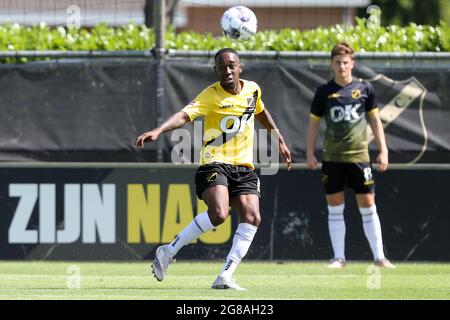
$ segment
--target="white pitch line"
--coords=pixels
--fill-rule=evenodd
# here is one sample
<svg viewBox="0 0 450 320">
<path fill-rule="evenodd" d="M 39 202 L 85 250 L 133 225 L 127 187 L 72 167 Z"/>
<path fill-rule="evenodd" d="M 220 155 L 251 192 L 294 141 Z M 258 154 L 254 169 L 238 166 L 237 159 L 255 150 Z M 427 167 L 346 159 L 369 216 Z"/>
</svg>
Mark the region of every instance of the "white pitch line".
<svg viewBox="0 0 450 320">
<path fill-rule="evenodd" d="M 365 274 L 357 275 L 336 275 L 331 274 L 327 275 L 240 275 L 239 278 L 264 278 L 266 279 L 270 278 L 274 279 L 279 278 L 352 278 L 360 276 L 365 276 Z M 106 276 L 100 275 L 81 275 L 79 276 L 83 279 L 99 279 L 103 280 L 108 279 L 141 279 L 150 277 L 154 277 L 151 275 L 134 276 L 110 275 Z M 0 276 L 0 280 L 3 278 L 58 278 L 65 279 L 72 275 L 43 275 L 21 274 L 4 274 Z M 214 275 L 170 275 L 170 278 L 214 278 Z"/>
</svg>

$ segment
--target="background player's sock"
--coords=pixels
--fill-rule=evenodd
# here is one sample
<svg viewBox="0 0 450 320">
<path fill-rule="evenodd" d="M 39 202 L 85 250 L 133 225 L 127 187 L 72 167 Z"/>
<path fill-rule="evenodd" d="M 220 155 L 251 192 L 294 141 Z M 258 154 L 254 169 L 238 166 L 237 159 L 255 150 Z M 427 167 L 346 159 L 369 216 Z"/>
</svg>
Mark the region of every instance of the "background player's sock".
<svg viewBox="0 0 450 320">
<path fill-rule="evenodd" d="M 362 218 L 364 231 L 367 238 L 375 260 L 380 260 L 385 258 L 383 250 L 382 235 L 380 222 L 379 217 L 377 213 L 376 206 L 370 207 L 363 207 L 359 208 Z"/>
<path fill-rule="evenodd" d="M 346 229 L 343 212 L 344 214 L 345 203 L 337 206 L 328 206 L 328 211 L 329 213 L 328 218 L 328 222 L 329 232 L 334 253 L 334 259 L 345 259 L 345 239 Z"/>
<path fill-rule="evenodd" d="M 196 239 L 202 234 L 216 227 L 214 227 L 210 220 L 207 211 L 197 215 L 187 227 L 183 229 L 177 237 L 170 243 L 168 247 L 169 249 L 169 253 L 173 256 L 185 245 L 189 244 L 192 241 Z"/>
<path fill-rule="evenodd" d="M 246 223 L 240 223 L 237 229 L 233 239 L 233 244 L 231 249 L 226 259 L 223 267 L 220 274 L 223 277 L 230 279 L 233 273 L 234 273 L 242 259 L 246 254 L 252 242 L 257 230 L 256 226 Z"/>
</svg>

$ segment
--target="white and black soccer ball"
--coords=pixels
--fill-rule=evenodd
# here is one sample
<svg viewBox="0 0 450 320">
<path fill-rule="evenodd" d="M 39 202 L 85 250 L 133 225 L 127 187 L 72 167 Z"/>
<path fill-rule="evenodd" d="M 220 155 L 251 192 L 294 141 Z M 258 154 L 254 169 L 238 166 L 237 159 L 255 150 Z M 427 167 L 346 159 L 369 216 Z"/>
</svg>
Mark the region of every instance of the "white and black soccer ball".
<svg viewBox="0 0 450 320">
<path fill-rule="evenodd" d="M 248 40 L 253 37 L 257 30 L 257 20 L 256 16 L 253 11 L 246 7 L 242 6 L 235 6 L 226 10 L 223 15 L 221 19 L 221 28 L 224 34 L 228 37 L 235 40 L 244 41 Z"/>
</svg>

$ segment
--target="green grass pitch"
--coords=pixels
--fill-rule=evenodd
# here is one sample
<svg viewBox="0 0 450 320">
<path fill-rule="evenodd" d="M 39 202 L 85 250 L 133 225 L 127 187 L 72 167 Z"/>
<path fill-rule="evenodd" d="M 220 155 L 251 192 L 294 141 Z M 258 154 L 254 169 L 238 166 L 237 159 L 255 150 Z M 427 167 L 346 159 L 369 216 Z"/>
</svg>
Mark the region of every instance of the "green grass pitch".
<svg viewBox="0 0 450 320">
<path fill-rule="evenodd" d="M 383 299 L 450 299 L 450 264 L 434 263 L 397 263 L 397 268 L 392 270 L 374 268 L 369 262 L 350 262 L 345 269 L 333 270 L 327 269 L 325 261 L 313 262 L 259 262 L 247 260 L 242 263 L 236 273 L 236 279 L 240 285 L 250 290 L 242 292 L 209 289 L 222 266 L 222 262 L 192 262 L 180 261 L 170 266 L 166 278 L 162 283 L 153 279 L 149 262 L 38 262 L 32 261 L 10 262 L 0 262 L 0 299 L 153 299 L 178 300 L 251 299 L 255 300 L 270 299 Z"/>
</svg>

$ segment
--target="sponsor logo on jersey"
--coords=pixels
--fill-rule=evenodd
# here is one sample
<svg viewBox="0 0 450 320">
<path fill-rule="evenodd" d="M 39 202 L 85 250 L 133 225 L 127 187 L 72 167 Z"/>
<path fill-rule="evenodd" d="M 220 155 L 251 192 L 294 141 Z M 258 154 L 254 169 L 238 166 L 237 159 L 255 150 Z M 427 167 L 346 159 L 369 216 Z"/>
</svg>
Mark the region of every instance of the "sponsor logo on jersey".
<svg viewBox="0 0 450 320">
<path fill-rule="evenodd" d="M 329 95 L 328 96 L 329 99 L 333 98 L 337 98 L 341 96 L 340 93 L 333 93 Z"/>
<path fill-rule="evenodd" d="M 218 108 L 220 109 L 224 109 L 231 108 L 235 105 L 231 104 L 229 105 L 222 105 Z"/>
<path fill-rule="evenodd" d="M 351 104 L 342 106 L 333 106 L 330 110 L 330 117 L 333 122 L 337 123 L 342 121 L 346 121 L 352 123 L 353 123 L 357 122 L 360 118 L 360 116 L 357 111 L 361 105 L 362 104 L 358 103 L 354 105 Z"/>
</svg>

